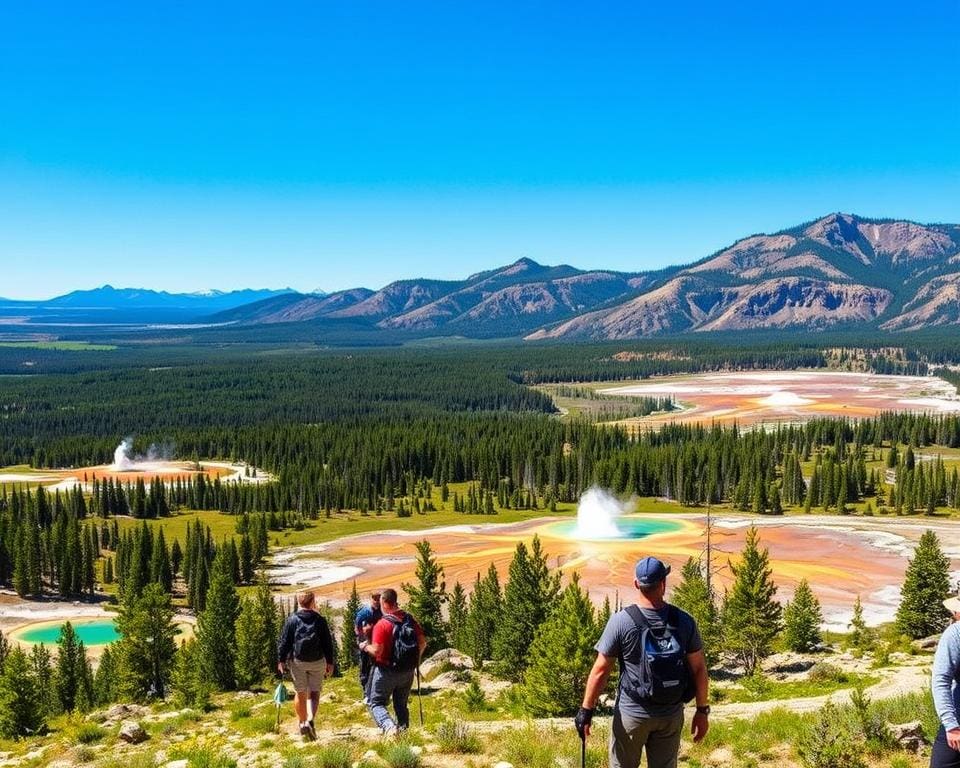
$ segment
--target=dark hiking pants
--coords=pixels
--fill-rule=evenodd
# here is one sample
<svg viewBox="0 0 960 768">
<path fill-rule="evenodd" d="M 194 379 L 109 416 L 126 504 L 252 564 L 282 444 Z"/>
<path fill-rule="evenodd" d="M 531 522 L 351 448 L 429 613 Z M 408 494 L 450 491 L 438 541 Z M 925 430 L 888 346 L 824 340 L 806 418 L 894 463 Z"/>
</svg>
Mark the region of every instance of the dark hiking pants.
<svg viewBox="0 0 960 768">
<path fill-rule="evenodd" d="M 945 729 L 941 726 L 933 745 L 931 757 L 930 768 L 960 768 L 960 753 L 949 746 L 946 739 Z"/>
<path fill-rule="evenodd" d="M 409 714 L 408 703 L 416 670 L 397 671 L 375 665 L 371 673 L 368 704 L 371 713 L 378 726 L 385 732 L 409 727 Z M 392 699 L 396 720 L 390 716 L 386 706 Z"/>
</svg>

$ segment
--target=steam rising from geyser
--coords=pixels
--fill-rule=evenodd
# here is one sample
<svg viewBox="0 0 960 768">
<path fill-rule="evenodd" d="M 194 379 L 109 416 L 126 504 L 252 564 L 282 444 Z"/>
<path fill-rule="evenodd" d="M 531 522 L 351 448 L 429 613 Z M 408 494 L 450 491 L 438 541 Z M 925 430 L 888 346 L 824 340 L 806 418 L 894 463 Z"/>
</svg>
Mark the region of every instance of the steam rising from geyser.
<svg viewBox="0 0 960 768">
<path fill-rule="evenodd" d="M 160 445 L 151 444 L 145 456 L 133 454 L 133 437 L 126 437 L 122 441 L 115 450 L 111 470 L 118 472 L 134 471 L 150 468 L 149 464 L 157 461 L 168 460 L 173 456 L 173 444 L 166 442 Z"/>
<path fill-rule="evenodd" d="M 603 489 L 594 487 L 587 490 L 581 497 L 577 512 L 577 523 L 574 529 L 574 536 L 581 539 L 611 539 L 622 538 L 624 535 L 617 524 L 617 518 L 630 511 L 631 503 L 622 501 Z"/>
<path fill-rule="evenodd" d="M 132 457 L 133 447 L 133 439 L 128 437 L 123 439 L 119 446 L 115 449 L 112 470 L 119 472 L 134 470 L 134 461 Z"/>
</svg>

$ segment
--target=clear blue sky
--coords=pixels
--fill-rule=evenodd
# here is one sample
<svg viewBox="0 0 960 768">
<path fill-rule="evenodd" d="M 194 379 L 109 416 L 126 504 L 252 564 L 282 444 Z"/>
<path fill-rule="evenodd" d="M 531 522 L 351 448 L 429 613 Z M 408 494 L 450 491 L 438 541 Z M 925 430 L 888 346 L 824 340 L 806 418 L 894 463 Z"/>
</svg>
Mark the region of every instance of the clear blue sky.
<svg viewBox="0 0 960 768">
<path fill-rule="evenodd" d="M 528 256 L 545 263 L 638 270 L 696 259 L 746 234 L 783 228 L 834 210 L 928 221 L 960 221 L 960 5 L 956 2 L 655 3 L 649 2 L 438 3 L 309 1 L 273 3 L 22 2 L 4 4 L 0 14 L 0 296 L 39 298 L 104 283 L 172 290 L 276 286 L 331 290 L 413 276 L 456 277 Z"/>
</svg>

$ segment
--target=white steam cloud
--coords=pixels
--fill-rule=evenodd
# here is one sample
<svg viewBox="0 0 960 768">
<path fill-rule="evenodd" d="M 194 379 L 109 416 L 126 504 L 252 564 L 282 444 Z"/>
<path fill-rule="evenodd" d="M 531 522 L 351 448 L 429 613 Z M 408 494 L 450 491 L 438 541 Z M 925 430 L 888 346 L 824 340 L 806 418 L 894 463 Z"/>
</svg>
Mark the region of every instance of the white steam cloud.
<svg viewBox="0 0 960 768">
<path fill-rule="evenodd" d="M 133 437 L 125 437 L 115 450 L 111 469 L 118 472 L 131 471 L 144 468 L 143 464 L 165 460 L 170 460 L 173 456 L 173 443 L 151 444 L 148 449 L 146 455 L 133 455 Z"/>
<path fill-rule="evenodd" d="M 623 502 L 607 491 L 593 486 L 581 496 L 577 512 L 577 523 L 573 534 L 579 539 L 611 539 L 622 538 L 623 534 L 617 523 L 617 519 L 631 510 L 633 502 Z"/>
</svg>

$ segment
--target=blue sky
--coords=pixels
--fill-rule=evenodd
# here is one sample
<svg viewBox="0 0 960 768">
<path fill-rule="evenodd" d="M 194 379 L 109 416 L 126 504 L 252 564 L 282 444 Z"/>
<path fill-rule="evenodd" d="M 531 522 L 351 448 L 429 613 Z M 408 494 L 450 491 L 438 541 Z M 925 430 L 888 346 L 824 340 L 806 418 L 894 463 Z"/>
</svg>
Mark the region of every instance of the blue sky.
<svg viewBox="0 0 960 768">
<path fill-rule="evenodd" d="M 526 256 L 544 262 L 637 271 L 697 259 L 749 233 L 777 230 L 836 210 L 925 221 L 960 221 L 960 5 L 955 2 L 867 3 L 468 3 L 314 2 L 297 3 L 5 3 L 0 11 L 0 296 L 40 298 L 104 283 L 172 290 L 290 286 L 302 290 L 377 287 L 402 276 L 458 277 Z"/>
</svg>

